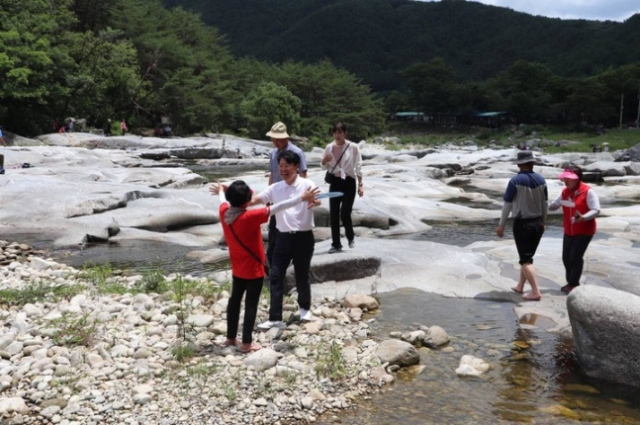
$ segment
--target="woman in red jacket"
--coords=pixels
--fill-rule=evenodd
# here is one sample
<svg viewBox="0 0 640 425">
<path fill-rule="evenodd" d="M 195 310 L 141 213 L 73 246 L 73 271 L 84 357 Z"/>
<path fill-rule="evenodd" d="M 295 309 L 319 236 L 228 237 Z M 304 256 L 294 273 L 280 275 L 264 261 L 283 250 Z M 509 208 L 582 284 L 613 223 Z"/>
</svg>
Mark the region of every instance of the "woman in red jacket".
<svg viewBox="0 0 640 425">
<path fill-rule="evenodd" d="M 565 187 L 557 198 L 549 204 L 549 210 L 556 210 L 562 206 L 564 219 L 563 220 L 564 234 L 562 259 L 565 267 L 567 284 L 561 288 L 562 292 L 568 293 L 581 284 L 579 282 L 583 269 L 584 261 L 583 257 L 590 242 L 596 231 L 596 224 L 595 217 L 600 213 L 600 205 L 599 200 L 594 190 L 582 181 L 582 171 L 579 167 L 575 166 L 564 170 L 565 171 L 557 177 L 565 182 Z"/>
</svg>

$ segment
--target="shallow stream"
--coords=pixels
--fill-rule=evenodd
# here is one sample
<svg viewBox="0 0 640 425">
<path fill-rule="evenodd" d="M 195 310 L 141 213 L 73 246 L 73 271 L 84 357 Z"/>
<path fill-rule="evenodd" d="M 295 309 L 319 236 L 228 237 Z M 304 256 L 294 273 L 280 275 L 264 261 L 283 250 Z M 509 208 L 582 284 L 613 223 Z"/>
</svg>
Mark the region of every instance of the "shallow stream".
<svg viewBox="0 0 640 425">
<path fill-rule="evenodd" d="M 569 424 L 580 423 L 640 424 L 640 390 L 588 380 L 581 375 L 573 349 L 572 340 L 546 331 L 555 324 L 545 317 L 529 314 L 520 319 L 520 327 L 513 310 L 514 304 L 477 300 L 445 298 L 412 289 L 404 289 L 379 295 L 381 307 L 372 326 L 374 339 L 387 339 L 390 331 L 413 331 L 420 325 L 443 327 L 451 337 L 451 343 L 438 350 L 422 349 L 420 365 L 425 369 L 417 375 L 410 371 L 397 374 L 397 381 L 352 411 L 338 415 L 324 415 L 318 423 L 325 425 L 337 423 L 358 425 L 425 424 L 487 424 L 504 423 Z M 488 373 L 478 378 L 458 378 L 455 373 L 460 357 L 466 354 L 482 358 L 493 366 Z"/>
</svg>

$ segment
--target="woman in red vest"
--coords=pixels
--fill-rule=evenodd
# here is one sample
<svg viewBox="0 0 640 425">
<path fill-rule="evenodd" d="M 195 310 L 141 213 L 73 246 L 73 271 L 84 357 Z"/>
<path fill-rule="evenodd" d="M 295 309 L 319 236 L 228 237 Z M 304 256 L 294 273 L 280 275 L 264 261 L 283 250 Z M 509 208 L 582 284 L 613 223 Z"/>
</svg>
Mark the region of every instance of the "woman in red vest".
<svg viewBox="0 0 640 425">
<path fill-rule="evenodd" d="M 552 211 L 562 207 L 564 216 L 563 223 L 564 231 L 562 260 L 565 267 L 567 284 L 561 288 L 562 292 L 568 293 L 581 284 L 579 282 L 583 269 L 584 261 L 583 257 L 590 242 L 596 231 L 596 224 L 595 217 L 600 213 L 600 205 L 599 200 L 594 190 L 582 181 L 582 170 L 577 165 L 565 170 L 558 178 L 564 181 L 565 187 L 557 198 L 549 204 L 549 210 Z"/>
</svg>

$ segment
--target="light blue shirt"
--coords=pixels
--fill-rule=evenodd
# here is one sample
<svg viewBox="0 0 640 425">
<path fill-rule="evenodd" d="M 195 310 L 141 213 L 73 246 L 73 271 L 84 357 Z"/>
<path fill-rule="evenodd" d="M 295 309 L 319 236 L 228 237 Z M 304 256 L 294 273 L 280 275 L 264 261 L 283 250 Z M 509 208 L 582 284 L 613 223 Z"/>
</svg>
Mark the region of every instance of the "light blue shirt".
<svg viewBox="0 0 640 425">
<path fill-rule="evenodd" d="M 282 181 L 282 177 L 280 176 L 278 164 L 278 156 L 280 152 L 277 148 L 274 148 L 270 155 L 269 170 L 272 173 L 273 177 L 272 183 L 276 183 Z M 292 151 L 296 153 L 300 156 L 300 162 L 298 172 L 298 174 L 302 173 L 307 171 L 307 163 L 305 155 L 303 151 L 298 147 L 289 141 L 287 145 L 284 150 L 288 150 Z"/>
</svg>

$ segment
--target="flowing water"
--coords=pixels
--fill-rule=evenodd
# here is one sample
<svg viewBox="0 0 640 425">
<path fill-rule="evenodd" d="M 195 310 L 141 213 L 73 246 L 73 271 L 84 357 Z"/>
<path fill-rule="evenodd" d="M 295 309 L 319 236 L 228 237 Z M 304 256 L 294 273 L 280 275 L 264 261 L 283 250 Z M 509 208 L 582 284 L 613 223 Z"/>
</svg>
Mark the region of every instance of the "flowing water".
<svg viewBox="0 0 640 425">
<path fill-rule="evenodd" d="M 581 375 L 573 349 L 572 339 L 545 331 L 555 324 L 545 317 L 529 314 L 520 319 L 520 327 L 511 303 L 445 298 L 412 289 L 405 289 L 379 295 L 381 307 L 372 326 L 374 339 L 387 339 L 390 331 L 414 331 L 420 325 L 444 327 L 452 341 L 443 348 L 435 350 L 422 349 L 420 365 L 425 369 L 417 375 L 411 370 L 398 373 L 396 382 L 351 411 L 336 415 L 324 415 L 318 423 L 325 425 L 337 423 L 382 425 L 393 424 L 481 424 L 508 423 L 555 424 L 593 423 L 630 424 L 640 423 L 640 390 L 588 380 Z M 466 354 L 484 359 L 493 366 L 489 372 L 479 378 L 459 378 L 455 373 L 460 357 Z"/>
</svg>

